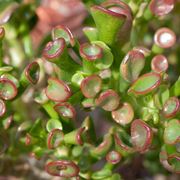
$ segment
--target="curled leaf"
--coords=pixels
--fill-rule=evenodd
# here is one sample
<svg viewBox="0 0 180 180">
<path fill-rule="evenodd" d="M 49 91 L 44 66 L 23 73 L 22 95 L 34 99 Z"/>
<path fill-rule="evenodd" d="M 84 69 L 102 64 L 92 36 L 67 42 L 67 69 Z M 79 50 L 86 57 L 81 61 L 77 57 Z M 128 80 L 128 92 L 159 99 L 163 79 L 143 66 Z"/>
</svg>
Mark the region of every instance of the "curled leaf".
<svg viewBox="0 0 180 180">
<path fill-rule="evenodd" d="M 150 4 L 149 6 L 152 13 L 158 16 L 162 16 L 167 14 L 171 12 L 173 10 L 175 3 L 175 1 L 173 0 L 151 0 Z"/>
<path fill-rule="evenodd" d="M 27 86 L 29 83 L 34 84 L 36 84 L 38 82 L 40 74 L 40 68 L 39 64 L 35 61 L 26 66 L 26 68 L 25 68 L 20 80 L 20 81 L 23 86 Z"/>
<path fill-rule="evenodd" d="M 64 140 L 64 132 L 63 134 L 62 130 L 58 129 L 52 129 L 50 133 L 48 134 L 47 143 L 49 149 L 53 149 L 58 147 Z"/>
<path fill-rule="evenodd" d="M 104 110 L 108 111 L 112 111 L 114 110 L 118 107 L 120 98 L 118 94 L 113 90 L 109 89 L 110 90 L 107 90 L 101 93 L 97 99 L 96 100 L 96 105 L 102 107 Z"/>
<path fill-rule="evenodd" d="M 16 98 L 17 92 L 17 88 L 15 84 L 10 80 L 5 78 L 0 78 L 0 97 L 4 100 L 12 100 L 15 96 Z"/>
<path fill-rule="evenodd" d="M 102 58 L 102 48 L 99 46 L 98 45 L 85 43 L 86 44 L 82 44 L 80 47 L 80 55 L 86 60 L 90 61 L 94 61 L 98 59 Z"/>
<path fill-rule="evenodd" d="M 180 103 L 179 99 L 175 97 L 172 97 L 168 99 L 165 103 L 163 107 L 163 113 L 166 118 L 170 118 L 175 116 L 180 110 Z"/>
<path fill-rule="evenodd" d="M 152 129 L 143 121 L 138 119 L 136 120 L 134 120 L 131 125 L 131 133 L 132 143 L 134 147 L 137 151 L 144 152 L 151 146 L 153 135 Z"/>
<path fill-rule="evenodd" d="M 101 89 L 102 82 L 101 78 L 97 75 L 92 75 L 90 76 L 89 76 L 83 79 L 81 83 L 81 91 L 86 98 L 91 98 L 95 97 L 98 92 L 99 94 L 99 92 Z"/>
<path fill-rule="evenodd" d="M 148 73 L 141 76 L 133 83 L 129 90 L 130 94 L 132 92 L 133 94 L 138 95 L 143 95 L 147 94 L 151 92 L 158 87 L 159 87 L 159 86 L 161 82 L 161 76 L 158 74 L 154 72 L 150 73 Z"/>
<path fill-rule="evenodd" d="M 157 55 L 154 57 L 153 58 L 151 62 L 151 69 L 155 72 L 160 73 L 165 72 L 168 68 L 168 61 L 166 57 L 162 55 Z"/>
<path fill-rule="evenodd" d="M 175 44 L 176 40 L 176 36 L 174 32 L 171 29 L 164 27 L 159 29 L 155 32 L 154 39 L 154 41 L 156 45 L 162 48 L 169 48 L 173 46 Z"/>
<path fill-rule="evenodd" d="M 54 78 L 49 78 L 48 81 L 48 85 L 45 90 L 45 92 L 48 98 L 53 101 L 58 102 L 63 102 L 67 100 L 71 95 L 71 91 L 68 85 L 66 84 L 62 81 L 58 79 Z"/>
<path fill-rule="evenodd" d="M 112 113 L 112 118 L 119 124 L 124 125 L 128 124 L 133 120 L 134 116 L 134 111 L 132 107 L 129 103 L 122 103 L 124 104 L 117 109 L 113 111 L 112 111 L 111 115 Z"/>
<path fill-rule="evenodd" d="M 67 45 L 71 44 L 71 46 L 74 46 L 75 42 L 74 38 L 70 30 L 68 30 L 70 29 L 66 27 L 61 25 L 59 25 L 55 27 L 52 29 L 52 36 L 53 40 L 59 39 L 60 38 L 64 38 L 65 41 Z"/>
<path fill-rule="evenodd" d="M 64 38 L 60 38 L 56 39 L 53 41 L 48 42 L 45 47 L 43 51 L 43 57 L 48 60 L 55 63 L 56 62 L 56 58 L 60 57 L 63 53 L 66 45 L 65 42 Z"/>
<path fill-rule="evenodd" d="M 93 147 L 90 151 L 91 155 L 97 158 L 99 158 L 105 156 L 109 149 L 111 148 L 112 144 L 112 136 L 108 134 L 106 135 L 105 135 L 103 140 L 97 147 Z"/>
<path fill-rule="evenodd" d="M 61 122 L 57 119 L 52 119 L 48 120 L 48 121 L 46 125 L 46 128 L 48 132 L 50 132 L 54 129 L 58 129 L 62 130 L 63 129 L 62 126 Z"/>
<path fill-rule="evenodd" d="M 132 50 L 130 51 L 129 51 L 127 55 L 126 55 L 122 61 L 121 65 L 120 66 L 120 70 L 121 74 L 126 81 L 131 82 L 135 81 L 137 79 L 141 72 L 144 67 L 145 63 L 145 59 L 144 54 L 137 50 Z"/>
<path fill-rule="evenodd" d="M 66 160 L 61 160 L 57 161 L 53 161 L 46 164 L 45 169 L 48 173 L 54 176 L 64 177 L 65 178 L 70 178 L 75 177 L 79 174 L 79 170 L 80 171 L 78 166 L 72 161 Z"/>
<path fill-rule="evenodd" d="M 180 142 L 180 121 L 176 119 L 172 119 L 174 120 L 170 120 L 166 126 L 164 132 L 164 142 L 167 144 L 175 144 L 179 142 Z"/>
<path fill-rule="evenodd" d="M 67 145 L 68 144 L 83 145 L 84 142 L 82 137 L 84 132 L 85 132 L 85 127 L 81 127 L 75 130 L 70 132 L 64 136 L 64 141 Z"/>
<path fill-rule="evenodd" d="M 111 164 L 116 164 L 120 162 L 121 158 L 121 154 L 118 152 L 113 150 L 113 151 L 108 152 L 108 154 L 106 156 L 106 160 Z"/>
<path fill-rule="evenodd" d="M 86 36 L 90 41 L 94 41 L 98 40 L 98 32 L 96 28 L 92 27 L 85 27 L 84 26 L 83 31 Z"/>
<path fill-rule="evenodd" d="M 132 138 L 120 129 L 119 131 L 115 132 L 114 137 L 116 148 L 122 152 L 123 154 L 124 152 L 127 153 L 125 152 L 131 153 L 135 151 L 133 148 L 131 143 L 131 139 L 129 138 Z"/>
<path fill-rule="evenodd" d="M 59 103 L 54 106 L 55 111 L 61 116 L 65 118 L 75 118 L 76 114 L 76 112 L 73 106 L 69 103 L 65 102 L 66 103 Z"/>
</svg>

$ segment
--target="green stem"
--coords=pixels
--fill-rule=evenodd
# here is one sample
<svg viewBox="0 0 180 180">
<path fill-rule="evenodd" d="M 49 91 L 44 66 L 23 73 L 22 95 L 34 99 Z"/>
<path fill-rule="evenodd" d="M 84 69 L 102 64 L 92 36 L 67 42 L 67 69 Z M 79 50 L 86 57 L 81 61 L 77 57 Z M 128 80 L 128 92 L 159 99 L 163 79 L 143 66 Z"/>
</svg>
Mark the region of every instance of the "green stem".
<svg viewBox="0 0 180 180">
<path fill-rule="evenodd" d="M 42 106 L 46 112 L 47 112 L 50 117 L 55 119 L 59 119 L 59 117 L 56 111 L 54 110 L 53 105 L 51 102 L 48 102 L 42 105 Z"/>
</svg>

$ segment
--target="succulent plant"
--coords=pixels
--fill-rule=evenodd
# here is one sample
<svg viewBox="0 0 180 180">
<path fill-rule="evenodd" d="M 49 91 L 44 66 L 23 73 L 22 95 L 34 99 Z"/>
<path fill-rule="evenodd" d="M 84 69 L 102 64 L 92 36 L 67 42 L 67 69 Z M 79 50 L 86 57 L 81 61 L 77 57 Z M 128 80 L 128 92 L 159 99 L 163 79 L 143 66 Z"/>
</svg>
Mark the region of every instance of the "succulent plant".
<svg viewBox="0 0 180 180">
<path fill-rule="evenodd" d="M 12 25 L 11 21 L 18 21 L 14 8 L 23 9 L 15 4 L 7 10 L 13 17 L 0 28 L 0 127 L 1 131 L 0 142 L 0 154 L 14 155 L 18 152 L 22 154 L 29 154 L 38 160 L 45 158 L 44 166 L 46 172 L 51 175 L 69 179 L 97 179 L 108 180 L 121 179 L 121 175 L 114 170 L 130 161 L 138 154 L 143 154 L 145 161 L 156 164 L 161 163 L 159 170 L 163 171 L 161 166 L 172 173 L 180 173 L 180 99 L 180 79 L 179 74 L 171 70 L 173 58 L 177 59 L 179 50 L 176 44 L 176 33 L 171 26 L 163 27 L 168 23 L 161 23 L 162 19 L 166 22 L 166 17 L 171 18 L 170 14 L 177 2 L 173 0 L 124 0 L 85 1 L 91 16 L 91 27 L 84 27 L 83 32 L 87 38 L 86 43 L 80 43 L 67 27 L 60 25 L 53 28 L 51 32 L 51 39 L 44 46 L 42 52 L 36 60 L 32 54 L 24 53 L 23 57 L 29 57 L 29 61 L 21 60 L 22 64 L 16 62 L 12 49 L 16 45 L 10 42 L 9 33 Z M 95 121 L 104 121 L 104 115 L 109 120 L 109 128 L 102 137 L 96 137 L 97 129 L 92 115 L 95 109 L 99 110 L 102 118 Z M 153 35 L 148 32 L 149 23 L 155 20 L 161 24 L 153 27 Z M 19 32 L 12 41 L 19 37 L 24 38 L 24 33 L 29 33 L 29 28 L 23 31 L 18 28 Z M 89 112 L 86 118 L 80 120 L 78 113 L 84 111 Z M 93 166 L 102 160 L 101 169 L 93 172 Z M 31 108 L 26 107 L 26 102 L 31 97 Z M 4 22 L 7 15 L 0 15 L 0 22 Z M 35 115 L 38 108 L 44 115 Z M 150 158 L 151 154 L 156 157 L 155 161 Z M 8 44 L 10 44 L 10 52 L 8 53 Z M 149 36 L 151 40 L 150 46 L 148 40 Z M 24 59 L 18 55 L 17 59 Z M 22 48 L 20 42 L 17 46 Z M 4 135 L 9 140 L 3 139 Z M 147 162 L 145 166 L 149 167 Z"/>
</svg>

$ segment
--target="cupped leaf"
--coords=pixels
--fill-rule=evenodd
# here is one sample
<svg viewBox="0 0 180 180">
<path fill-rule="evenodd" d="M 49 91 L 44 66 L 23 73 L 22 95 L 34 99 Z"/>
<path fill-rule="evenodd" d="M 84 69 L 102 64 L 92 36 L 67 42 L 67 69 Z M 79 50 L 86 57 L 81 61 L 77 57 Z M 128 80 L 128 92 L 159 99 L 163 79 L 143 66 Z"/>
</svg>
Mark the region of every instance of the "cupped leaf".
<svg viewBox="0 0 180 180">
<path fill-rule="evenodd" d="M 19 87 L 19 83 L 18 79 L 9 73 L 5 73 L 1 75 L 1 78 L 9 79 L 10 80 L 15 84 L 17 88 Z"/>
<path fill-rule="evenodd" d="M 108 134 L 106 136 L 105 134 L 103 141 L 96 147 L 92 147 L 92 149 L 90 151 L 91 155 L 96 158 L 99 158 L 104 157 L 111 147 L 113 142 L 112 136 Z"/>
<path fill-rule="evenodd" d="M 15 96 L 16 98 L 17 92 L 17 88 L 15 84 L 10 80 L 5 78 L 0 78 L 0 97 L 5 100 L 12 100 Z"/>
<path fill-rule="evenodd" d="M 74 85 L 78 87 L 80 87 L 81 83 L 84 78 L 83 74 L 81 72 L 77 72 L 72 76 L 71 81 L 73 84 Z"/>
<path fill-rule="evenodd" d="M 134 111 L 132 107 L 129 103 L 123 103 L 123 105 L 120 105 L 119 108 L 111 112 L 112 116 L 113 119 L 119 124 L 124 125 L 128 124 L 133 120 L 134 116 Z"/>
<path fill-rule="evenodd" d="M 90 41 L 94 41 L 98 40 L 98 32 L 96 28 L 92 27 L 85 27 L 84 26 L 83 31 L 86 36 Z"/>
<path fill-rule="evenodd" d="M 167 144 L 175 144 L 179 142 L 180 142 L 180 121 L 176 119 L 172 119 L 174 120 L 170 120 L 166 126 L 164 132 L 164 142 Z"/>
<path fill-rule="evenodd" d="M 56 59 L 57 58 L 61 56 L 62 55 L 65 48 L 66 47 L 64 38 L 60 38 L 56 39 L 53 41 L 48 42 L 45 47 L 43 51 L 43 57 L 48 60 L 55 63 Z"/>
<path fill-rule="evenodd" d="M 66 71 L 66 74 L 72 74 L 77 70 L 78 70 L 80 66 L 68 55 L 67 46 L 64 38 L 59 38 L 52 41 L 48 42 L 43 50 L 42 56 L 47 60 L 51 62 L 56 64 L 62 71 L 62 76 Z"/>
<path fill-rule="evenodd" d="M 82 137 L 85 131 L 85 127 L 81 127 L 79 128 L 74 130 L 70 132 L 64 136 L 64 142 L 67 144 L 82 145 L 83 145 L 84 142 L 83 137 Z"/>
<path fill-rule="evenodd" d="M 40 72 L 40 67 L 38 63 L 38 62 L 35 61 L 27 65 L 23 72 L 21 76 L 20 82 L 24 87 L 30 84 L 35 84 L 33 85 L 37 84 L 38 80 L 39 80 Z"/>
<path fill-rule="evenodd" d="M 63 128 L 61 122 L 57 119 L 52 119 L 48 120 L 48 121 L 46 125 L 46 128 L 48 132 L 50 132 L 54 129 L 58 129 L 62 130 Z"/>
<path fill-rule="evenodd" d="M 173 10 L 175 3 L 175 1 L 173 0 L 151 0 L 149 7 L 152 13 L 158 16 L 162 16 L 167 14 L 171 12 Z"/>
<path fill-rule="evenodd" d="M 132 146 L 131 141 L 131 137 L 125 132 L 121 129 L 118 129 L 118 131 L 114 133 L 114 137 L 115 145 L 116 149 L 122 153 L 124 156 L 127 153 L 133 153 L 135 151 Z"/>
<path fill-rule="evenodd" d="M 134 49 L 133 50 L 141 52 L 144 56 L 145 57 L 149 56 L 151 52 L 150 50 L 145 47 L 141 46 L 136 46 L 132 48 Z"/>
<path fill-rule="evenodd" d="M 144 54 L 137 50 L 133 50 L 129 51 L 127 55 L 124 58 L 121 63 L 120 68 L 120 72 L 122 76 L 126 81 L 131 82 L 135 81 L 139 76 L 141 72 L 144 67 L 145 63 L 145 59 Z"/>
<path fill-rule="evenodd" d="M 66 103 L 59 103 L 54 106 L 55 111 L 61 116 L 65 118 L 75 118 L 76 114 L 76 111 L 74 107 L 69 103 L 65 102 Z"/>
<path fill-rule="evenodd" d="M 65 41 L 67 45 L 71 44 L 71 46 L 74 46 L 75 45 L 75 41 L 73 35 L 69 29 L 69 28 L 66 27 L 61 25 L 59 25 L 53 28 L 51 33 L 52 35 L 52 39 L 55 40 L 59 38 L 64 38 Z"/>
<path fill-rule="evenodd" d="M 0 100 L 0 117 L 1 117 L 5 114 L 6 110 L 6 106 L 3 100 L 1 98 Z"/>
<path fill-rule="evenodd" d="M 92 98 L 96 96 L 96 94 L 100 92 L 102 84 L 102 82 L 101 78 L 97 75 L 93 75 L 89 76 L 83 79 L 81 83 L 81 91 L 86 98 Z"/>
<path fill-rule="evenodd" d="M 71 91 L 68 85 L 66 84 L 62 81 L 58 79 L 54 78 L 49 78 L 48 81 L 48 85 L 45 90 L 45 92 L 48 98 L 53 101 L 58 102 L 63 102 L 67 100 L 71 95 Z"/>
<path fill-rule="evenodd" d="M 144 152 L 151 146 L 153 135 L 152 129 L 143 121 L 139 119 L 135 120 L 134 120 L 131 125 L 131 133 L 132 143 L 134 147 L 137 151 Z"/>
<path fill-rule="evenodd" d="M 61 145 L 64 141 L 64 132 L 63 134 L 62 130 L 55 128 L 57 129 L 52 129 L 48 135 L 47 140 L 47 145 L 49 149 L 53 149 L 56 148 Z"/>
<path fill-rule="evenodd" d="M 166 118 L 171 118 L 175 116 L 176 116 L 176 115 L 180 110 L 180 103 L 179 99 L 175 97 L 172 97 L 168 99 L 165 103 L 163 107 L 163 113 Z"/>
<path fill-rule="evenodd" d="M 178 173 L 179 175 L 180 171 L 180 162 L 179 155 L 177 154 L 168 154 L 165 147 L 163 146 L 159 155 L 160 162 L 164 167 L 166 169 L 171 172 L 176 173 Z"/>
<path fill-rule="evenodd" d="M 147 94 L 151 92 L 159 86 L 161 82 L 161 76 L 159 74 L 152 72 L 153 73 L 148 73 L 143 75 L 136 80 L 132 85 L 129 90 L 129 93 L 132 93 L 136 95 L 143 95 Z"/>
<path fill-rule="evenodd" d="M 94 61 L 98 59 L 102 58 L 102 48 L 99 46 L 98 45 L 85 43 L 86 44 L 82 44 L 80 47 L 80 53 L 81 57 L 85 59 L 86 60 L 90 61 Z"/>
<path fill-rule="evenodd" d="M 154 37 L 154 41 L 156 45 L 162 48 L 169 48 L 173 46 L 175 44 L 176 40 L 176 36 L 174 32 L 170 29 L 165 27 L 158 29 L 155 34 Z"/>
<path fill-rule="evenodd" d="M 108 152 L 108 154 L 106 156 L 106 160 L 111 164 L 116 164 L 120 162 L 121 158 L 121 154 L 117 151 L 113 151 L 115 150 Z"/>
<path fill-rule="evenodd" d="M 180 174 L 180 156 L 177 154 L 172 154 L 174 155 L 170 155 L 168 158 L 168 160 L 169 164 L 173 167 L 173 171 Z"/>
<path fill-rule="evenodd" d="M 103 70 L 109 68 L 110 68 L 111 64 L 112 66 L 113 60 L 114 58 L 112 53 L 110 49 L 106 44 L 101 41 L 96 41 L 92 42 L 92 43 L 97 45 L 101 47 L 102 49 L 102 57 L 93 62 L 94 66 L 98 69 Z"/>
<path fill-rule="evenodd" d="M 151 62 L 151 68 L 154 72 L 161 73 L 167 71 L 168 67 L 168 62 L 167 58 L 163 55 L 157 55 L 154 57 L 153 58 Z"/>
<path fill-rule="evenodd" d="M 119 95 L 113 90 L 109 89 L 101 93 L 97 99 L 96 100 L 96 105 L 101 107 L 105 110 L 108 111 L 112 111 L 116 109 L 118 107 L 120 99 Z"/>
<path fill-rule="evenodd" d="M 79 174 L 79 170 L 80 171 L 78 166 L 72 161 L 66 160 L 61 160 L 57 161 L 53 161 L 46 164 L 45 168 L 46 172 L 47 172 L 52 175 L 55 176 L 63 177 L 66 178 L 70 178 L 75 177 Z"/>
<path fill-rule="evenodd" d="M 127 4 L 121 1 L 108 1 L 99 6 L 93 6 L 91 9 L 91 13 L 92 15 L 98 30 L 98 34 L 99 40 L 100 40 L 111 46 L 119 40 L 119 37 L 124 36 L 124 39 L 126 39 L 126 35 L 130 33 L 127 32 L 130 32 L 132 20 L 131 11 Z M 124 33 L 125 31 L 126 29 L 126 33 Z"/>
</svg>

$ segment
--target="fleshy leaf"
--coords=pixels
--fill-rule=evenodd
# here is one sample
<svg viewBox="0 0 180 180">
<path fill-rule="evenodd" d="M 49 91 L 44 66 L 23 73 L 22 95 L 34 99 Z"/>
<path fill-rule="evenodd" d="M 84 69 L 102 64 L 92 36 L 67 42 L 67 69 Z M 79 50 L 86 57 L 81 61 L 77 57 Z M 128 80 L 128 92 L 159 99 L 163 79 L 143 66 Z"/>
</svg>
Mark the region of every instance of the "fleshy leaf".
<svg viewBox="0 0 180 180">
<path fill-rule="evenodd" d="M 164 133 L 164 140 L 166 144 L 174 144 L 178 142 L 180 142 L 180 121 L 175 119 L 171 120 L 170 120 L 165 128 Z"/>
<path fill-rule="evenodd" d="M 89 76 L 82 80 L 81 85 L 81 91 L 86 98 L 91 98 L 95 97 L 98 92 L 99 94 L 99 92 L 101 89 L 102 82 L 101 78 L 97 75 L 92 75 L 90 76 Z"/>
<path fill-rule="evenodd" d="M 144 67 L 145 63 L 145 59 L 144 54 L 137 50 L 132 50 L 130 51 L 129 51 L 127 55 L 126 55 L 122 61 L 121 65 L 120 66 L 120 71 L 122 76 L 126 81 L 131 82 L 135 81 L 139 76 L 141 72 Z"/>
<path fill-rule="evenodd" d="M 165 27 L 158 29 L 155 34 L 154 37 L 154 41 L 156 45 L 162 48 L 169 48 L 173 46 L 175 44 L 176 40 L 176 36 L 174 32 L 170 29 Z"/>
<path fill-rule="evenodd" d="M 48 81 L 48 85 L 46 89 L 45 88 L 45 92 L 48 98 L 53 101 L 58 102 L 63 102 L 67 100 L 71 95 L 71 91 L 68 85 L 66 84 L 62 81 L 58 79 L 54 78 L 49 78 Z"/>
<path fill-rule="evenodd" d="M 54 176 L 64 177 L 65 178 L 69 178 L 76 177 L 79 173 L 79 167 L 72 161 L 64 160 L 61 160 L 57 161 L 53 161 L 46 164 L 45 169 L 48 173 Z"/>
<path fill-rule="evenodd" d="M 49 149 L 53 149 L 58 147 L 64 140 L 64 132 L 63 134 L 62 130 L 58 129 L 52 129 L 48 135 L 47 141 L 47 145 Z"/>
<path fill-rule="evenodd" d="M 173 10 L 175 3 L 175 1 L 173 0 L 151 0 L 150 4 L 149 6 L 152 13 L 158 16 L 162 16 L 167 14 L 171 12 Z"/>
<path fill-rule="evenodd" d="M 54 106 L 54 108 L 59 115 L 65 118 L 75 118 L 76 114 L 76 112 L 74 108 L 71 104 L 66 102 L 67 103 L 59 103 Z"/>
<path fill-rule="evenodd" d="M 165 72 L 168 68 L 168 61 L 166 57 L 162 55 L 157 55 L 154 57 L 153 58 L 151 62 L 151 69 L 155 72 L 160 73 Z"/>
<path fill-rule="evenodd" d="M 143 152 L 147 150 L 151 146 L 153 135 L 152 129 L 144 122 L 142 120 L 136 119 L 138 120 L 134 120 L 131 125 L 131 133 L 132 143 L 134 147 L 137 151 Z"/>
<path fill-rule="evenodd" d="M 132 107 L 129 103 L 124 103 L 124 104 L 114 111 L 112 111 L 112 118 L 119 124 L 124 125 L 128 124 L 133 120 L 134 116 L 134 111 Z"/>
<path fill-rule="evenodd" d="M 67 27 L 61 25 L 57 25 L 59 26 L 54 27 L 52 31 L 52 36 L 53 40 L 60 38 L 64 38 L 67 45 L 71 44 L 71 46 L 74 46 L 75 42 L 74 38 L 71 32 Z"/>
<path fill-rule="evenodd" d="M 48 132 L 52 132 L 50 131 L 54 129 L 58 129 L 62 130 L 63 129 L 62 126 L 61 122 L 59 120 L 55 119 L 52 119 L 48 120 L 48 121 L 46 125 L 46 128 Z"/>
<path fill-rule="evenodd" d="M 92 27 L 85 27 L 84 26 L 83 31 L 86 36 L 90 41 L 94 41 L 98 40 L 98 32 L 96 28 Z"/>
<path fill-rule="evenodd" d="M 98 59 L 102 58 L 102 48 L 99 46 L 98 45 L 85 43 L 86 44 L 82 44 L 80 47 L 80 53 L 81 57 L 82 57 L 86 60 L 90 61 L 94 61 Z"/>
<path fill-rule="evenodd" d="M 106 154 L 106 159 L 109 163 L 114 164 L 116 164 L 120 162 L 121 158 L 121 154 L 118 152 L 113 150 L 113 151 L 108 152 L 107 156 Z"/>
<path fill-rule="evenodd" d="M 132 85 L 129 90 L 130 94 L 132 92 L 133 94 L 138 95 L 143 95 L 147 94 L 151 92 L 159 86 L 161 82 L 161 76 L 159 74 L 152 72 L 153 73 L 148 73 L 143 75 L 136 80 Z"/>
<path fill-rule="evenodd" d="M 176 115 L 180 110 L 180 103 L 179 99 L 175 97 L 172 97 L 168 99 L 165 103 L 163 107 L 163 113 L 166 118 L 170 118 L 176 116 Z"/>
<path fill-rule="evenodd" d="M 101 93 L 97 99 L 96 100 L 96 105 L 101 107 L 105 110 L 108 111 L 112 111 L 116 109 L 118 107 L 120 99 L 119 95 L 113 90 L 109 89 L 110 90 L 107 90 Z"/>
<path fill-rule="evenodd" d="M 5 100 L 10 100 L 14 98 L 17 94 L 17 88 L 15 84 L 10 80 L 5 78 L 1 78 L 0 81 L 0 97 Z"/>
</svg>

